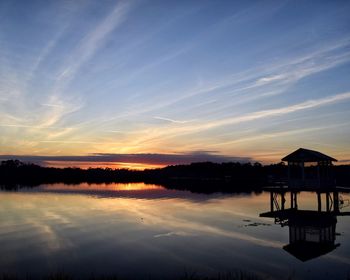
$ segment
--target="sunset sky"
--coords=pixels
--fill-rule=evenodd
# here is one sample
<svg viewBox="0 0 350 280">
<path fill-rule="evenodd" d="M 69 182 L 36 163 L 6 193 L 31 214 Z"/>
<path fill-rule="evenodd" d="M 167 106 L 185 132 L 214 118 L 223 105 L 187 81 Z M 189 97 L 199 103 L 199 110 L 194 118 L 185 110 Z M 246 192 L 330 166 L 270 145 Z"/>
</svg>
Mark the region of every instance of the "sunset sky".
<svg viewBox="0 0 350 280">
<path fill-rule="evenodd" d="M 263 163 L 279 162 L 282 157 L 300 147 L 318 150 L 338 159 L 342 163 L 350 163 L 350 1 L 150 1 L 95 1 L 91 0 L 39 1 L 1 0 L 0 5 L 0 159 L 13 158 L 56 166 L 104 166 L 142 168 L 197 161 L 259 161 Z"/>
</svg>

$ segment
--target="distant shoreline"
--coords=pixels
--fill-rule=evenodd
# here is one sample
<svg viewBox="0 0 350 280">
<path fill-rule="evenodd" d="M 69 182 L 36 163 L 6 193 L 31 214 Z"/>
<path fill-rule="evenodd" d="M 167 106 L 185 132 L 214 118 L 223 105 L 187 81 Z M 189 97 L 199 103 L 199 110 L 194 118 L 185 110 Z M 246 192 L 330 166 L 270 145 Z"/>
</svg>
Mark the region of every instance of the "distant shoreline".
<svg viewBox="0 0 350 280">
<path fill-rule="evenodd" d="M 139 170 L 100 168 L 91 168 L 87 169 L 73 168 L 64 168 L 42 167 L 38 165 L 28 163 L 24 163 L 17 160 L 9 160 L 0 162 L 0 184 L 5 188 L 11 189 L 20 186 L 35 186 L 43 184 L 62 183 L 70 184 L 89 183 L 122 183 L 143 182 L 153 184 L 159 184 L 168 188 L 181 189 L 186 188 L 194 191 L 209 192 L 221 191 L 226 192 L 248 191 L 261 190 L 264 186 L 281 185 L 287 181 L 287 166 L 282 163 L 262 166 L 260 163 L 243 163 L 236 162 L 222 163 L 202 162 L 185 165 L 177 165 L 154 169 Z M 350 187 L 350 165 L 333 166 L 337 185 Z"/>
</svg>

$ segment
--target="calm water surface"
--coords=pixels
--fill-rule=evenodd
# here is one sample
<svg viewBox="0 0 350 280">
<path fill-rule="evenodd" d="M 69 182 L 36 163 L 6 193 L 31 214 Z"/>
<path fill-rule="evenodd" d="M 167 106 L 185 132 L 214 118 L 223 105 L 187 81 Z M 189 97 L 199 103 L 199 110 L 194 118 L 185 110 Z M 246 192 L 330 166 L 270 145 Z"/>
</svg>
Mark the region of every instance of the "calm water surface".
<svg viewBox="0 0 350 280">
<path fill-rule="evenodd" d="M 75 185 L 55 184 L 12 192 L 0 191 L 0 272 L 39 275 L 61 270 L 74 275 L 108 275 L 115 274 L 121 277 L 134 278 L 166 278 L 183 276 L 186 272 L 210 276 L 237 270 L 249 271 L 262 276 L 269 275 L 271 279 L 344 279 L 350 275 L 350 217 L 337 217 L 335 244 L 341 244 L 336 249 L 329 253 L 305 262 L 299 260 L 284 250 L 283 246 L 289 243 L 289 226 L 282 227 L 270 218 L 260 218 L 259 214 L 270 210 L 270 197 L 268 193 L 254 194 L 197 194 L 186 191 L 168 190 L 160 186 L 143 184 Z M 307 210 L 315 207 L 316 197 L 314 193 L 302 193 L 299 198 L 299 205 Z M 349 195 L 342 194 L 343 199 L 349 199 Z"/>
</svg>

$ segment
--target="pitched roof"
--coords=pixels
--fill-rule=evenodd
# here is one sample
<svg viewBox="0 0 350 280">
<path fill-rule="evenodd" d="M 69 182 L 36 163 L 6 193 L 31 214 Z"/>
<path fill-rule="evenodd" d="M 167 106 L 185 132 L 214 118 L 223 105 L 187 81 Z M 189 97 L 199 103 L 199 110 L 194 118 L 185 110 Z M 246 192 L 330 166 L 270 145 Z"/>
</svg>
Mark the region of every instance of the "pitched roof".
<svg viewBox="0 0 350 280">
<path fill-rule="evenodd" d="M 286 156 L 281 160 L 283 161 L 296 162 L 310 162 L 329 161 L 337 161 L 337 160 L 320 152 L 302 148 L 299 148 L 299 149 Z"/>
</svg>

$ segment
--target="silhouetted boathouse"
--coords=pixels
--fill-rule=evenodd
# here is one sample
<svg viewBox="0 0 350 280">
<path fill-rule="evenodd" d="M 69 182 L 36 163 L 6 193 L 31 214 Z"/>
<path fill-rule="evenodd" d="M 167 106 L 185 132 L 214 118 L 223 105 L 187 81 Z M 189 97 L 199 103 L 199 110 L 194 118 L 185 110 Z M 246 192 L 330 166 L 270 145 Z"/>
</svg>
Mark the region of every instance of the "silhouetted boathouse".
<svg viewBox="0 0 350 280">
<path fill-rule="evenodd" d="M 336 187 L 334 176 L 332 170 L 332 163 L 337 160 L 327 155 L 316 151 L 301 148 L 281 159 L 288 162 L 288 187 L 273 187 L 265 188 L 270 194 L 270 212 L 260 213 L 260 217 L 265 217 L 274 218 L 276 224 L 289 227 L 289 243 L 282 248 L 295 257 L 302 261 L 306 261 L 323 255 L 332 251 L 340 245 L 335 243 L 336 239 L 336 230 L 337 216 L 349 216 L 350 212 L 343 212 L 339 210 L 349 205 L 349 200 L 347 204 L 338 192 L 350 192 L 350 189 Z M 317 199 L 317 210 L 303 210 L 298 208 L 298 196 L 303 192 L 315 192 Z M 288 193 L 290 193 L 290 202 L 288 208 Z M 322 204 L 322 197 L 326 198 Z"/>
<path fill-rule="evenodd" d="M 335 181 L 334 176 L 332 170 L 332 162 L 337 161 L 337 160 L 331 157 L 320 152 L 302 148 L 299 149 L 281 159 L 288 162 L 288 186 L 291 188 L 324 188 L 335 187 Z"/>
</svg>

